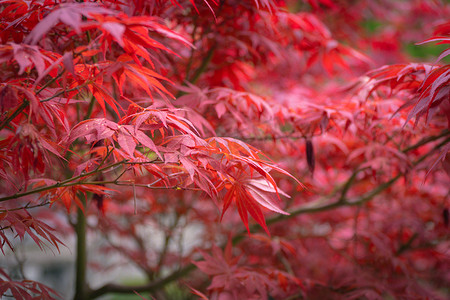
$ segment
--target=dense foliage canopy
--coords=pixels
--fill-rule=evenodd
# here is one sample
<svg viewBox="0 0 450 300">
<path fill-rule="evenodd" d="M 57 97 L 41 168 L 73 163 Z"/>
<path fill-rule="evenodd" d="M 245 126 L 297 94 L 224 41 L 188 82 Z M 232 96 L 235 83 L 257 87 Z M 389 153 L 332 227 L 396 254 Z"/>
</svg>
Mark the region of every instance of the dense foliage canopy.
<svg viewBox="0 0 450 300">
<path fill-rule="evenodd" d="M 449 222 L 450 130 L 450 48 L 450 6 L 437 0 L 390 1 L 384 0 L 309 0 L 305 1 L 247 0 L 109 0 L 99 1 L 1 0 L 0 5 L 0 254 L 4 256 L 23 247 L 23 239 L 30 239 L 44 251 L 59 252 L 71 235 L 76 237 L 74 299 L 92 299 L 111 293 L 135 294 L 162 299 L 175 299 L 174 286 L 180 299 L 448 299 L 450 292 Z M 39 282 L 15 277 L 0 265 L 0 295 L 24 299 L 56 299 L 66 297 Z M 88 281 L 93 272 L 108 272 L 124 261 L 97 259 L 115 252 L 142 271 L 147 282 L 137 285 L 123 285 L 118 281 L 95 287 Z M 95 236 L 103 241 L 98 248 L 88 242 Z"/>
</svg>

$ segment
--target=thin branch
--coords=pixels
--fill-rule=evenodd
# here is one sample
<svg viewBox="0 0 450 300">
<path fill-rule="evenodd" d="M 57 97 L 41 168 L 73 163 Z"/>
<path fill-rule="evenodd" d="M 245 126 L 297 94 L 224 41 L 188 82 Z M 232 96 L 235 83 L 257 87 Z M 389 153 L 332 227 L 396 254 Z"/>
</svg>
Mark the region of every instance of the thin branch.
<svg viewBox="0 0 450 300">
<path fill-rule="evenodd" d="M 193 75 L 189 80 L 192 84 L 195 84 L 198 80 L 203 72 L 205 72 L 206 69 L 213 56 L 214 53 L 217 47 L 217 44 L 214 44 L 208 51 L 202 61 L 200 66 L 198 67 Z"/>
<path fill-rule="evenodd" d="M 22 103 L 8 118 L 4 120 L 0 126 L 0 130 L 1 130 L 5 127 L 16 117 L 29 105 L 29 103 L 25 98 Z"/>
<path fill-rule="evenodd" d="M 329 203 L 327 202 L 328 196 L 324 199 L 320 199 L 312 203 L 310 203 L 292 211 L 291 211 L 289 215 L 279 215 L 275 217 L 266 220 L 267 225 L 275 223 L 295 217 L 301 214 L 309 213 L 313 213 L 320 212 L 336 208 L 343 206 L 354 206 L 361 205 L 367 202 L 377 195 L 390 187 L 399 179 L 405 174 L 401 172 L 394 177 L 390 179 L 390 180 L 379 185 L 377 187 L 361 196 L 354 199 L 348 199 L 344 197 L 340 197 L 338 201 Z M 432 150 L 422 156 L 413 163 L 413 166 L 416 166 L 432 154 Z M 442 142 L 434 147 L 434 149 L 438 149 L 448 142 L 449 139 L 447 139 Z M 428 142 L 436 140 L 437 139 L 429 139 Z M 353 181 L 352 177 L 346 182 Z M 418 144 L 423 145 L 424 143 L 419 142 Z M 316 205 L 319 203 L 325 203 L 323 204 Z M 344 184 L 344 188 L 348 185 Z M 414 148 L 410 146 L 411 150 Z"/>
<path fill-rule="evenodd" d="M 132 263 L 138 268 L 143 269 L 146 274 L 150 278 L 152 272 L 150 268 L 147 264 L 143 265 L 143 262 L 138 261 L 135 256 L 128 251 L 124 247 L 116 245 L 107 234 L 106 232 L 103 232 L 102 236 L 109 244 L 109 245 L 121 254 L 128 258 L 128 260 Z M 140 238 L 134 234 L 132 234 L 132 236 L 136 242 L 141 251 L 145 252 L 146 250 Z"/>
<path fill-rule="evenodd" d="M 116 293 L 127 294 L 137 292 L 154 292 L 162 288 L 167 284 L 185 276 L 197 268 L 194 264 L 191 264 L 159 280 L 145 284 L 141 285 L 126 286 L 122 285 L 114 284 L 107 284 L 99 288 L 100 289 L 92 290 L 88 295 L 87 299 L 94 299 L 108 293 Z"/>
<path fill-rule="evenodd" d="M 94 174 L 101 172 L 119 165 L 123 164 L 125 161 L 120 161 L 100 169 L 85 173 L 82 174 L 78 176 L 71 178 L 68 179 L 61 182 L 57 182 L 56 184 L 35 189 L 25 192 L 21 193 L 17 193 L 13 195 L 0 198 L 0 202 L 19 198 L 36 193 L 38 193 L 52 189 L 80 184 L 89 184 L 89 182 L 84 182 L 70 183 L 72 182 L 79 179 L 84 177 L 88 177 Z"/>
<path fill-rule="evenodd" d="M 408 241 L 400 245 L 400 246 L 395 253 L 395 256 L 399 256 L 404 252 L 411 248 L 411 246 L 414 241 L 418 236 L 418 234 L 416 231 L 408 240 Z"/>
<path fill-rule="evenodd" d="M 343 186 L 341 193 L 341 195 L 338 201 L 339 202 L 345 202 L 346 196 L 347 193 L 351 186 L 355 180 L 357 175 L 362 171 L 368 168 L 368 167 L 366 168 L 359 168 L 353 172 L 349 179 L 347 180 Z"/>
<path fill-rule="evenodd" d="M 162 164 L 166 162 L 156 159 L 154 160 L 140 162 L 136 162 L 128 161 L 124 162 L 125 165 L 137 165 L 154 164 Z"/>
<path fill-rule="evenodd" d="M 186 68 L 185 80 L 188 80 L 189 76 L 189 74 L 192 64 L 195 50 L 197 49 L 193 47 L 191 49 L 190 55 Z M 198 27 L 198 18 L 195 14 L 194 19 L 194 27 L 191 34 L 192 42 L 193 45 L 195 46 L 196 41 L 197 43 L 196 35 Z"/>
<path fill-rule="evenodd" d="M 30 209 L 45 206 L 51 203 L 49 201 L 45 201 L 45 202 L 39 204 L 33 205 L 31 206 L 29 202 L 27 205 L 20 207 L 18 207 L 10 209 L 1 209 L 0 212 L 1 213 L 9 211 L 15 211 L 25 209 Z"/>
<path fill-rule="evenodd" d="M 52 84 L 58 79 L 65 73 L 65 69 L 64 69 L 58 74 L 56 74 L 58 75 L 54 77 L 43 85 L 36 93 L 36 95 L 40 94 L 43 90 Z"/>
<path fill-rule="evenodd" d="M 428 137 L 421 140 L 415 144 L 411 146 L 404 148 L 406 149 L 400 150 L 404 153 L 414 150 L 428 143 L 439 139 L 448 135 L 450 135 L 450 130 L 448 129 L 444 129 L 440 134 L 433 136 Z"/>
<path fill-rule="evenodd" d="M 61 90 L 63 91 L 58 92 L 51 96 L 45 99 L 40 100 L 41 103 L 47 102 L 51 100 L 52 99 L 56 98 L 68 92 L 75 91 L 73 90 L 78 90 L 82 87 L 81 86 L 77 86 L 77 87 L 71 89 L 65 90 Z"/>
<path fill-rule="evenodd" d="M 163 265 L 163 264 L 168 252 L 169 246 L 173 236 L 173 232 L 178 225 L 181 216 L 177 212 L 174 222 L 170 227 L 168 232 L 165 237 L 163 249 L 159 257 L 159 259 L 157 265 L 155 269 L 155 275 L 160 273 L 160 270 Z"/>
<path fill-rule="evenodd" d="M 113 148 L 109 149 L 108 145 L 107 147 L 106 145 L 107 151 L 107 152 L 105 156 L 104 156 L 102 160 L 99 164 L 96 169 L 98 172 L 99 167 L 100 169 L 106 161 L 109 156 L 113 151 Z"/>
<path fill-rule="evenodd" d="M 305 134 L 298 135 L 297 131 L 293 131 L 284 135 L 274 136 L 255 136 L 251 137 L 247 136 L 235 136 L 232 138 L 250 141 L 264 141 L 284 139 L 301 139 L 305 138 Z M 428 137 L 421 140 L 415 144 L 407 147 L 399 151 L 405 153 L 414 150 L 432 141 L 437 140 L 450 134 L 450 130 L 445 128 L 442 132 L 437 135 Z M 319 136 L 322 134 L 320 133 L 316 134 L 311 135 L 313 136 Z"/>
</svg>

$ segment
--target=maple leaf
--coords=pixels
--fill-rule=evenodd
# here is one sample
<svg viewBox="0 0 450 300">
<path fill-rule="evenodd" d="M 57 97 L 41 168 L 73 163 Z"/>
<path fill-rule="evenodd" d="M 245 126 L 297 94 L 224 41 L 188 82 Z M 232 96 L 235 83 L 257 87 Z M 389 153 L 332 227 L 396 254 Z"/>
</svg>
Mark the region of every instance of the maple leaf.
<svg viewBox="0 0 450 300">
<path fill-rule="evenodd" d="M 15 234 L 16 233 L 20 240 L 24 240 L 25 234 L 28 234 L 41 250 L 45 244 L 42 240 L 43 239 L 56 247 L 59 252 L 59 245 L 64 245 L 53 233 L 54 229 L 47 225 L 47 224 L 32 217 L 26 209 L 12 211 L 4 210 L 0 210 L 0 223 L 2 228 L 11 228 Z M 0 248 L 3 253 L 3 246 L 5 243 L 12 249 L 11 245 L 8 241 L 8 239 L 3 233 L 0 236 L 3 240 L 0 243 Z"/>
<path fill-rule="evenodd" d="M 153 137 L 154 131 L 158 130 L 164 138 L 165 132 L 160 129 L 164 128 L 170 132 L 174 132 L 176 130 L 191 137 L 198 144 L 204 144 L 205 142 L 198 137 L 199 133 L 196 129 L 192 122 L 185 118 L 178 115 L 171 109 L 158 109 L 151 106 L 147 108 L 133 106 L 126 116 L 125 115 L 119 123 L 124 123 L 133 124 L 138 129 L 151 131 Z"/>
<path fill-rule="evenodd" d="M 141 88 L 153 99 L 153 94 L 151 90 L 155 91 L 165 99 L 167 99 L 166 95 L 174 99 L 174 97 L 164 86 L 159 80 L 163 80 L 172 83 L 172 82 L 163 76 L 141 65 L 129 63 L 121 62 L 116 62 L 108 66 L 105 71 L 114 70 L 113 77 L 117 84 L 120 92 L 123 97 L 124 95 L 124 84 L 130 82 L 134 85 Z"/>
<path fill-rule="evenodd" d="M 169 29 L 160 22 L 156 17 L 144 16 L 132 16 L 130 17 L 125 14 L 120 14 L 116 16 L 95 14 L 93 17 L 100 23 L 100 29 L 107 35 L 102 37 L 104 43 L 111 39 L 108 35 L 111 35 L 112 39 L 118 43 L 134 60 L 138 65 L 141 65 L 140 61 L 136 58 L 136 54 L 140 55 L 153 66 L 153 64 L 147 52 L 150 49 L 157 49 L 166 51 L 175 54 L 177 54 L 155 39 L 149 36 L 149 32 L 156 32 L 171 39 L 179 41 L 187 45 L 194 46 L 181 35 Z"/>
<path fill-rule="evenodd" d="M 14 169 L 14 173 L 21 172 L 25 179 L 29 179 L 29 171 L 33 169 L 35 173 L 40 173 L 44 172 L 46 167 L 44 163 L 50 161 L 50 153 L 51 153 L 61 159 L 64 159 L 58 150 L 58 146 L 44 135 L 41 131 L 38 131 L 36 127 L 28 123 L 24 123 L 17 127 L 14 134 L 9 136 L 0 142 L 0 147 L 5 151 L 7 156 L 11 158 L 11 165 Z"/>
<path fill-rule="evenodd" d="M 91 119 L 83 121 L 78 124 L 72 128 L 71 132 L 68 139 L 68 144 L 70 144 L 77 139 L 81 137 L 85 138 L 87 143 L 92 143 L 101 140 L 106 139 L 110 139 L 114 134 L 119 127 L 117 124 L 109 120 L 102 118 L 96 119 Z"/>
<path fill-rule="evenodd" d="M 41 283 L 35 281 L 29 280 L 25 280 L 17 281 L 12 279 L 7 273 L 0 269 L 0 295 L 5 296 L 8 289 L 15 299 L 22 299 L 29 300 L 38 299 L 34 296 L 37 294 L 39 295 L 39 299 L 46 300 L 62 299 L 61 295 L 49 287 Z"/>
<path fill-rule="evenodd" d="M 82 17 L 91 18 L 93 14 L 116 14 L 113 11 L 101 6 L 96 3 L 64 3 L 52 11 L 37 24 L 25 39 L 24 42 L 31 45 L 35 45 L 42 37 L 60 22 L 72 27 L 77 33 L 81 32 L 83 21 Z"/>
<path fill-rule="evenodd" d="M 117 191 L 116 190 L 100 185 L 95 185 L 87 183 L 82 182 L 69 186 L 58 187 L 56 181 L 49 179 L 41 178 L 30 181 L 31 185 L 35 188 L 44 187 L 50 187 L 54 186 L 54 188 L 50 188 L 40 193 L 40 198 L 46 198 L 50 202 L 50 206 L 54 205 L 54 203 L 62 202 L 66 209 L 69 214 L 74 204 L 79 208 L 85 213 L 85 206 L 82 202 L 80 198 L 79 193 L 85 194 L 89 192 L 98 195 L 102 196 L 106 195 L 109 196 L 109 193 Z"/>
<path fill-rule="evenodd" d="M 212 252 L 212 256 L 207 253 L 203 251 L 202 254 L 205 260 L 206 261 L 193 262 L 198 268 L 204 272 L 209 275 L 216 275 L 224 273 L 231 273 L 234 271 L 239 260 L 239 257 L 232 257 L 232 245 L 229 240 L 224 252 L 215 245 L 213 245 Z"/>
<path fill-rule="evenodd" d="M 448 123 L 450 119 L 449 88 L 448 49 L 444 50 L 434 64 L 405 63 L 382 67 L 361 77 L 359 83 L 344 91 L 340 86 L 364 69 L 365 56 L 346 45 L 373 46 L 369 52 L 378 65 L 394 60 L 407 61 L 402 45 L 421 35 L 422 24 L 439 23 L 430 42 L 448 43 L 448 6 L 433 0 L 409 1 L 342 1 L 320 0 L 290 1 L 256 0 L 86 1 L 56 1 L 0 0 L 0 166 L 0 249 L 14 246 L 11 236 L 20 240 L 33 234 L 30 239 L 54 246 L 45 229 L 33 220 L 59 223 L 58 209 L 69 216 L 70 223 L 82 220 L 74 217 L 72 209 L 84 208 L 91 231 L 101 230 L 109 245 L 98 251 L 107 255 L 119 252 L 155 280 L 136 289 L 157 291 L 164 285 L 185 276 L 193 267 L 184 265 L 198 252 L 185 246 L 184 231 L 201 228 L 192 241 L 201 248 L 213 244 L 227 232 L 235 245 L 204 252 L 198 268 L 212 277 L 208 288 L 196 275 L 188 279 L 204 299 L 264 299 L 381 298 L 445 298 L 446 261 L 442 259 L 448 231 L 447 182 L 445 173 L 432 167 L 428 182 L 423 185 L 423 162 L 442 162 L 448 172 Z M 250 233 L 249 216 L 268 233 L 265 213 L 286 213 L 280 200 L 284 190 L 291 192 L 292 218 L 271 218 L 271 238 L 263 232 L 242 242 L 239 229 L 216 225 L 215 210 L 221 208 L 221 220 L 232 205 Z M 18 299 L 50 298 L 54 295 L 36 282 L 11 280 L 0 268 L 0 292 Z M 134 288 L 111 284 L 96 288 L 83 283 L 91 298 L 116 290 L 133 292 Z M 308 167 L 315 177 L 306 176 L 309 191 L 298 192 L 290 174 L 307 174 Z M 111 184 L 122 190 L 104 204 L 103 199 L 112 194 Z M 416 125 L 402 127 L 404 121 L 416 119 Z M 30 219 L 23 211 L 39 212 Z M 51 200 L 52 209 L 39 208 Z M 27 205 L 40 197 L 46 202 Z M 76 291 L 75 299 L 82 298 L 83 291 Z M 92 194 L 83 204 L 82 194 Z M 143 231 L 150 223 L 152 232 Z M 61 233 L 65 226 L 55 226 Z M 268 156 L 285 168 L 278 167 Z"/>
<path fill-rule="evenodd" d="M 262 179 L 248 178 L 243 172 L 236 177 L 229 180 L 229 183 L 225 183 L 227 191 L 223 199 L 223 205 L 221 219 L 233 201 L 236 206 L 241 219 L 247 229 L 247 230 L 250 235 L 250 231 L 248 223 L 248 212 L 256 222 L 270 235 L 264 217 L 263 213 L 260 207 L 261 206 L 278 213 L 288 215 L 290 214 L 280 209 L 275 202 L 279 198 L 278 193 L 282 191 L 277 190 L 270 184 L 266 180 Z"/>
<path fill-rule="evenodd" d="M 118 109 L 119 106 L 118 103 L 103 86 L 100 77 L 99 80 L 96 82 L 88 85 L 88 88 L 97 101 L 100 105 L 103 110 L 105 117 L 106 115 L 106 109 L 105 102 L 110 106 L 112 107 L 115 113 L 119 116 L 120 116 Z"/>
<path fill-rule="evenodd" d="M 368 75 L 372 80 L 367 83 L 370 88 L 368 95 L 381 87 L 388 87 L 392 90 L 399 91 L 409 89 L 418 94 L 414 98 L 403 106 L 398 109 L 404 109 L 410 106 L 413 106 L 407 117 L 405 124 L 412 118 L 416 117 L 416 125 L 421 116 L 426 116 L 426 122 L 428 122 L 428 116 L 431 109 L 444 104 L 450 91 L 450 65 L 438 66 L 411 63 L 409 64 L 385 66 L 369 73 Z M 443 37 L 436 37 L 427 40 L 419 44 L 435 41 L 440 41 L 440 43 L 448 43 L 449 38 Z M 449 54 L 447 49 L 439 57 L 437 62 Z"/>
<path fill-rule="evenodd" d="M 214 245 L 212 249 L 212 255 L 210 255 L 204 251 L 201 252 L 205 261 L 197 261 L 193 262 L 201 271 L 213 277 L 208 289 L 214 291 L 225 294 L 232 293 L 235 299 L 243 296 L 247 299 L 250 299 L 256 295 L 262 299 L 267 299 L 267 290 L 273 287 L 273 283 L 269 279 L 266 273 L 264 270 L 248 268 L 239 266 L 239 261 L 240 257 L 233 257 L 231 250 L 231 242 L 229 241 L 224 251 Z"/>
<path fill-rule="evenodd" d="M 419 118 L 426 113 L 427 117 L 431 108 L 438 106 L 448 100 L 450 93 L 450 64 L 445 66 L 439 67 L 432 70 L 426 77 L 417 91 L 421 94 L 420 95 L 415 105 L 409 114 L 407 121 L 414 117 Z"/>
<path fill-rule="evenodd" d="M 10 111 L 11 109 L 16 107 L 19 103 L 19 99 L 18 90 L 11 86 L 12 85 L 5 84 L 1 86 L 0 93 L 0 112 L 2 115 Z"/>
<path fill-rule="evenodd" d="M 10 44 L 0 46 L 0 63 L 5 62 L 10 62 L 12 58 L 19 64 L 19 69 L 18 76 L 24 73 L 28 67 L 34 66 L 37 71 L 39 76 L 43 75 L 47 63 L 49 65 L 55 62 L 54 61 L 53 57 L 45 54 L 49 53 L 44 51 L 35 45 L 18 44 L 12 43 L 8 43 Z"/>
</svg>

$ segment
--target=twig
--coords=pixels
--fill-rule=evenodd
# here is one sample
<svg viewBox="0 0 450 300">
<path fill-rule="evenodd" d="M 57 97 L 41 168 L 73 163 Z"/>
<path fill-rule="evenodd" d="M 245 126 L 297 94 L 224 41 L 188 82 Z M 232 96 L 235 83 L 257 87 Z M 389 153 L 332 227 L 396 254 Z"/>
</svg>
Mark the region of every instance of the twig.
<svg viewBox="0 0 450 300">
<path fill-rule="evenodd" d="M 25 98 L 22 103 L 8 118 L 4 120 L 0 126 L 0 130 L 1 130 L 5 127 L 17 116 L 29 105 L 29 103 Z"/>
<path fill-rule="evenodd" d="M 30 203 L 22 207 L 18 207 L 10 209 L 2 209 L 1 208 L 0 213 L 10 211 L 15 211 L 25 209 L 30 209 L 45 206 L 51 203 L 49 201 L 45 201 L 45 202 L 35 205 L 31 206 L 29 205 Z"/>
<path fill-rule="evenodd" d="M 17 193 L 13 195 L 0 198 L 0 202 L 19 198 L 36 193 L 39 193 L 48 190 L 61 187 L 77 185 L 78 184 L 89 184 L 89 182 L 78 182 L 73 184 L 69 184 L 72 182 L 79 179 L 84 177 L 88 177 L 96 173 L 101 172 L 119 165 L 123 164 L 125 161 L 120 161 L 100 169 L 85 173 L 75 177 L 71 178 L 68 179 L 61 182 L 57 182 L 56 184 L 35 189 L 25 192 L 21 193 Z"/>
</svg>

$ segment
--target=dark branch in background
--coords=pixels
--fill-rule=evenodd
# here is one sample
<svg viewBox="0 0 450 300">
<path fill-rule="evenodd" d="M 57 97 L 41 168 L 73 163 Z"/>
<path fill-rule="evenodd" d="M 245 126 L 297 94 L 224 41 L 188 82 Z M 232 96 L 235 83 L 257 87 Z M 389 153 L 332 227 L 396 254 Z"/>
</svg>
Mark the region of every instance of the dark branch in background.
<svg viewBox="0 0 450 300">
<path fill-rule="evenodd" d="M 168 253 L 170 243 L 173 237 L 173 230 L 177 227 L 180 220 L 181 215 L 177 213 L 174 220 L 173 224 L 171 224 L 169 229 L 166 234 L 164 242 L 163 249 L 159 257 L 157 265 L 155 269 L 155 275 L 157 275 L 161 273 L 161 269 L 164 263 L 164 261 Z"/>
<path fill-rule="evenodd" d="M 417 143 L 409 147 L 404 148 L 406 149 L 400 150 L 404 153 L 414 150 L 420 147 L 421 146 L 433 141 L 437 140 L 448 135 L 450 135 L 450 130 L 448 129 L 444 129 L 440 134 L 433 136 L 428 137 L 423 139 Z"/>
<path fill-rule="evenodd" d="M 165 285 L 185 276 L 191 272 L 196 269 L 196 265 L 191 264 L 175 272 L 170 275 L 163 278 L 147 284 L 131 286 L 126 286 L 115 284 L 107 284 L 99 288 L 100 289 L 93 290 L 89 293 L 87 299 L 94 299 L 108 293 L 120 293 L 127 294 L 137 292 L 154 292 L 160 289 L 165 286 Z"/>
<path fill-rule="evenodd" d="M 217 44 L 215 44 L 211 46 L 207 52 L 200 65 L 195 71 L 191 78 L 190 78 L 186 81 L 194 84 L 196 83 L 202 74 L 206 71 L 207 67 L 210 62 L 217 47 Z M 178 98 L 184 95 L 186 93 L 181 91 L 177 93 L 176 98 Z M 185 82 L 183 85 L 187 85 Z"/>
<path fill-rule="evenodd" d="M 192 77 L 188 80 L 193 84 L 195 84 L 198 80 L 203 72 L 205 72 L 206 69 L 213 56 L 214 52 L 217 47 L 217 44 L 213 44 L 215 45 L 211 46 L 205 56 L 201 63 L 201 64 L 196 70 Z"/>
<path fill-rule="evenodd" d="M 84 213 L 81 208 L 77 208 L 77 221 L 75 226 L 76 238 L 76 261 L 75 266 L 76 270 L 75 287 L 75 291 L 74 300 L 81 299 L 86 299 L 86 294 L 88 293 L 87 278 L 87 239 L 86 241 L 87 233 L 87 226 L 86 217 Z M 79 193 L 81 202 L 85 209 L 87 208 L 87 201 L 86 197 L 83 193 Z"/>
<path fill-rule="evenodd" d="M 395 255 L 397 256 L 401 255 L 401 254 L 409 249 L 414 241 L 418 236 L 418 234 L 416 231 L 408 240 L 408 241 L 400 245 L 400 246 L 396 252 Z"/>
</svg>

